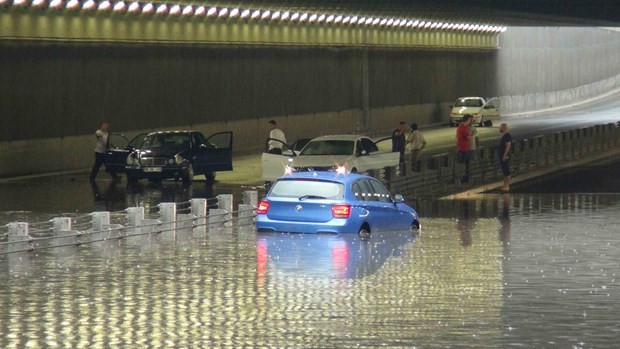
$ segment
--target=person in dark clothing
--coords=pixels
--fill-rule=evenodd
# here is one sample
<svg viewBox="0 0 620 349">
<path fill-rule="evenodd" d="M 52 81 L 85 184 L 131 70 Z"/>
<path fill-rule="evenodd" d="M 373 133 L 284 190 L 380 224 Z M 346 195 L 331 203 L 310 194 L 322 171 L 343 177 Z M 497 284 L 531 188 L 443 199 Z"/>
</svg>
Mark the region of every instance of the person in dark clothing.
<svg viewBox="0 0 620 349">
<path fill-rule="evenodd" d="M 511 146 L 512 141 L 512 137 L 508 131 L 508 127 L 506 123 L 502 123 L 500 126 L 499 132 L 502 133 L 498 148 L 498 155 L 503 175 L 503 185 L 501 189 L 503 191 L 509 191 L 509 186 L 511 178 L 510 168 L 509 161 L 509 154 Z"/>
<path fill-rule="evenodd" d="M 406 139 L 406 134 L 405 136 L 406 128 L 406 124 L 404 121 L 400 121 L 397 129 L 393 131 L 392 136 L 392 152 L 400 152 L 400 163 L 402 163 L 406 160 L 404 158 Z"/>
</svg>

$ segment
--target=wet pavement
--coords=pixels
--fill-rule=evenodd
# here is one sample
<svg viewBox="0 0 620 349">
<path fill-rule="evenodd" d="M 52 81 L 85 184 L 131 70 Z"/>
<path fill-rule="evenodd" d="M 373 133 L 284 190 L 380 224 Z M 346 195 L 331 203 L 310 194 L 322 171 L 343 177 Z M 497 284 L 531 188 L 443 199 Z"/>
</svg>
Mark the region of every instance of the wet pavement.
<svg viewBox="0 0 620 349">
<path fill-rule="evenodd" d="M 620 193 L 591 193 L 587 184 L 579 188 L 572 178 L 557 177 L 534 185 L 549 187 L 551 182 L 558 191 L 534 194 L 526 184 L 515 188 L 512 194 L 482 194 L 467 200 L 437 200 L 421 197 L 412 202 L 423 216 L 423 230 L 419 237 L 403 231 L 374 237 L 369 241 L 361 241 L 355 236 L 321 236 L 254 233 L 253 226 L 214 229 L 205 234 L 195 233 L 138 237 L 118 241 L 0 256 L 0 348 L 42 347 L 190 347 L 194 348 L 285 347 L 323 348 L 438 347 L 505 348 L 511 347 L 614 348 L 618 343 L 620 301 L 617 257 L 620 253 L 619 219 Z M 162 200 L 186 200 L 195 196 L 211 196 L 234 188 L 197 182 L 188 187 L 180 183 L 146 184 L 133 191 L 118 183 L 96 194 L 85 180 L 75 179 L 70 186 L 57 182 L 58 191 L 49 193 L 49 198 L 33 203 L 35 209 L 21 213 L 27 216 L 47 216 L 48 201 L 61 194 L 87 203 L 77 209 L 87 212 L 94 208 L 120 209 L 126 205 L 141 204 L 155 205 Z M 586 179 L 589 171 L 608 173 L 619 165 L 615 164 L 570 175 Z"/>
</svg>

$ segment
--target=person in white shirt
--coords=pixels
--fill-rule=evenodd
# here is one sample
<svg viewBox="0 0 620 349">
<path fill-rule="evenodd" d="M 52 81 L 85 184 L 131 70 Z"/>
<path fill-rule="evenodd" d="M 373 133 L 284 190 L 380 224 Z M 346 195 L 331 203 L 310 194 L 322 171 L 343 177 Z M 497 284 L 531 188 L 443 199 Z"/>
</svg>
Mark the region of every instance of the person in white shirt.
<svg viewBox="0 0 620 349">
<path fill-rule="evenodd" d="M 415 168 L 418 159 L 421 152 L 425 147 L 427 143 L 424 136 L 418 129 L 418 125 L 414 122 L 411 126 L 411 131 L 407 137 L 405 143 L 406 141 L 406 148 L 410 154 L 410 160 L 413 167 Z"/>
<path fill-rule="evenodd" d="M 282 154 L 282 149 L 283 143 L 286 144 L 286 140 L 284 132 L 278 128 L 275 120 L 269 120 L 268 125 L 271 131 L 270 131 L 268 143 L 268 153 L 275 154 Z"/>
<path fill-rule="evenodd" d="M 97 141 L 94 151 L 95 155 L 95 162 L 90 173 L 90 180 L 94 181 L 98 173 L 100 168 L 103 164 L 105 159 L 105 155 L 107 151 L 108 143 L 108 138 L 109 122 L 102 122 L 99 128 L 95 133 Z M 111 173 L 112 178 L 115 180 L 120 179 L 115 173 Z"/>
<path fill-rule="evenodd" d="M 476 127 L 473 123 L 469 125 L 469 130 L 471 135 L 470 150 L 473 151 L 472 156 L 472 160 L 475 159 L 475 150 L 477 149 L 479 141 L 478 134 L 478 132 Z"/>
</svg>

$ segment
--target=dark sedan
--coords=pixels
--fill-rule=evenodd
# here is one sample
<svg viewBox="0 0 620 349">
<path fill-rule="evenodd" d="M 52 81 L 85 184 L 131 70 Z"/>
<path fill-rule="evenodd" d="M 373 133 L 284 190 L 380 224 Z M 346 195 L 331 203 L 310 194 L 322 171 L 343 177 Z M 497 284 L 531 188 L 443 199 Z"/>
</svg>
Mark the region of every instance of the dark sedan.
<svg viewBox="0 0 620 349">
<path fill-rule="evenodd" d="M 138 136 L 125 147 L 121 148 L 110 146 L 106 163 L 106 168 L 118 172 L 126 172 L 128 182 L 135 182 L 143 178 L 155 181 L 166 179 L 180 179 L 186 182 L 191 182 L 195 175 L 204 175 L 207 180 L 214 180 L 216 171 L 227 171 L 232 170 L 232 132 L 228 131 L 214 134 L 207 138 L 197 131 L 161 131 Z"/>
</svg>

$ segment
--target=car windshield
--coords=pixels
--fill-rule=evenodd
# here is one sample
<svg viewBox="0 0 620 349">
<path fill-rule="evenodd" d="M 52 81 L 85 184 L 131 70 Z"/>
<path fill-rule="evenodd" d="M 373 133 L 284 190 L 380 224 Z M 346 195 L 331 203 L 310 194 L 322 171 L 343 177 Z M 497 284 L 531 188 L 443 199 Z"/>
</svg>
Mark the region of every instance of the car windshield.
<svg viewBox="0 0 620 349">
<path fill-rule="evenodd" d="M 479 99 L 466 99 L 462 98 L 457 100 L 454 106 L 457 107 L 481 107 L 483 104 L 481 100 Z"/>
<path fill-rule="evenodd" d="M 169 134 L 154 134 L 147 136 L 142 144 L 141 148 L 164 148 L 168 150 L 181 150 L 190 148 L 190 139 L 189 134 L 185 133 L 173 133 Z"/>
<path fill-rule="evenodd" d="M 301 152 L 300 155 L 349 155 L 353 154 L 354 148 L 354 142 L 347 140 L 320 140 L 316 141 L 312 141 L 307 144 Z"/>
<path fill-rule="evenodd" d="M 274 183 L 268 196 L 299 198 L 321 198 L 337 200 L 342 200 L 344 196 L 344 185 L 340 183 L 328 181 L 309 179 L 282 179 Z"/>
</svg>

